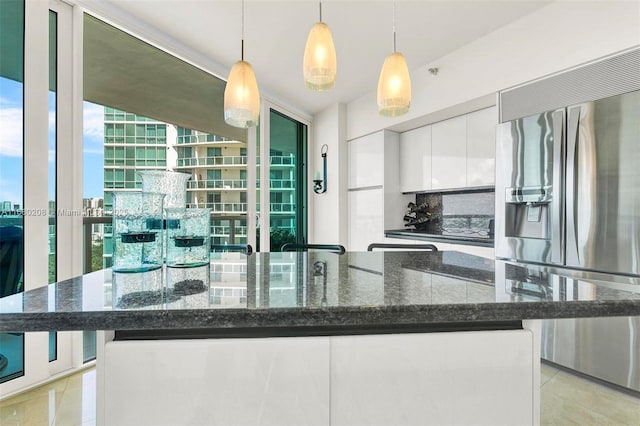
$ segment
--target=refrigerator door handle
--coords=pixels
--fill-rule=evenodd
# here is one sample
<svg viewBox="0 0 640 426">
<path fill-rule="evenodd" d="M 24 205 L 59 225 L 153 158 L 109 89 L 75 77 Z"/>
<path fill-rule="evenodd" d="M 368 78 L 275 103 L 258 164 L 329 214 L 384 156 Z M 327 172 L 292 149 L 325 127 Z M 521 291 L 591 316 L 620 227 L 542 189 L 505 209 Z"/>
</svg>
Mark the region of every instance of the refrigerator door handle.
<svg viewBox="0 0 640 426">
<path fill-rule="evenodd" d="M 565 244 L 564 237 L 564 190 L 565 140 L 565 109 L 553 111 L 553 182 L 552 209 L 551 216 L 552 220 L 551 251 L 551 262 L 557 264 L 564 264 L 564 248 Z"/>
<path fill-rule="evenodd" d="M 566 179 L 566 189 L 565 193 L 566 201 L 566 215 L 567 221 L 566 244 L 566 264 L 579 264 L 579 256 L 577 236 L 577 194 L 579 135 L 579 127 L 581 112 L 581 106 L 575 106 L 568 109 L 567 132 L 567 156 Z"/>
</svg>

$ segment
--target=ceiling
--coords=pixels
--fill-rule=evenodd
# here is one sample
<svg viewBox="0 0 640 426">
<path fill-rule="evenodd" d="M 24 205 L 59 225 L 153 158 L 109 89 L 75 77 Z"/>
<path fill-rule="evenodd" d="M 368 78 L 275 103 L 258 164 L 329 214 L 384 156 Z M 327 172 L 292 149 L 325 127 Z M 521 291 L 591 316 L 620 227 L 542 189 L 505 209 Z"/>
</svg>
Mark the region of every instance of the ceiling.
<svg viewBox="0 0 640 426">
<path fill-rule="evenodd" d="M 304 1 L 245 1 L 244 33 L 245 45 L 245 58 L 254 68 L 260 90 L 275 100 L 312 115 L 335 103 L 351 101 L 376 89 L 379 72 L 384 59 L 392 50 L 393 1 L 323 1 L 323 21 L 328 24 L 332 32 L 337 53 L 338 69 L 335 87 L 325 92 L 315 92 L 305 88 L 302 77 L 302 59 L 308 31 L 318 19 L 318 2 Z M 398 0 L 396 4 L 397 49 L 404 54 L 411 71 L 431 63 L 437 66 L 437 59 L 477 39 L 550 3 L 550 1 L 489 0 L 407 1 Z M 103 0 L 110 6 L 187 46 L 228 70 L 240 57 L 241 19 L 241 1 L 185 0 Z"/>
</svg>

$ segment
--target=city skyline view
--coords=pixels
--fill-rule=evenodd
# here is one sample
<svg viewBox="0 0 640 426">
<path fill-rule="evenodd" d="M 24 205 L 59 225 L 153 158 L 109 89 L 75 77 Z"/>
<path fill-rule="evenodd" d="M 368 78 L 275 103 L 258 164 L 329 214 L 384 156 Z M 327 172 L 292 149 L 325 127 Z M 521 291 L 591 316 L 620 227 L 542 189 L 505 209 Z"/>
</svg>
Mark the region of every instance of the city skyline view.
<svg viewBox="0 0 640 426">
<path fill-rule="evenodd" d="M 0 188 L 0 202 L 8 201 L 13 205 L 23 206 L 23 162 L 15 160 L 23 158 L 23 122 L 22 83 L 5 78 L 0 78 L 0 126 L 3 130 L 0 134 Z M 83 198 L 90 198 L 103 197 L 103 174 L 94 172 L 102 169 L 103 165 L 104 150 L 103 146 L 104 140 L 104 107 L 90 102 L 83 102 Z M 50 142 L 49 157 L 49 163 L 55 162 L 55 147 L 51 145 L 55 140 L 55 96 L 50 96 L 49 109 L 49 138 Z M 55 199 L 55 169 L 50 168 L 48 186 L 50 199 Z"/>
<path fill-rule="evenodd" d="M 123 190 L 141 190 L 141 180 L 136 171 L 154 169 L 180 171 L 192 175 L 187 187 L 187 207 L 204 207 L 212 209 L 212 237 L 214 242 L 226 244 L 246 242 L 246 215 L 248 211 L 246 192 L 246 143 L 174 125 L 85 101 L 83 105 L 83 148 L 82 181 L 83 206 L 99 199 L 109 215 L 111 192 Z M 32 214 L 24 208 L 24 182 L 32 183 L 24 173 L 23 118 L 22 83 L 6 78 L 0 78 L 0 125 L 4 130 L 0 136 L 0 211 L 18 216 Z M 282 116 L 272 113 L 274 124 L 271 131 L 278 141 L 270 149 L 270 194 L 271 226 L 286 236 L 295 234 L 296 214 L 296 149 L 291 141 L 296 140 L 295 124 Z M 103 210 L 82 208 L 77 211 L 58 211 L 56 189 L 56 91 L 49 90 L 48 169 L 48 215 L 53 222 L 56 216 L 89 216 L 102 215 Z M 50 254 L 55 254 L 55 222 L 50 223 Z M 102 225 L 95 225 L 92 234 L 101 239 L 111 235 L 102 231 Z M 105 246 L 105 256 L 111 247 Z"/>
</svg>

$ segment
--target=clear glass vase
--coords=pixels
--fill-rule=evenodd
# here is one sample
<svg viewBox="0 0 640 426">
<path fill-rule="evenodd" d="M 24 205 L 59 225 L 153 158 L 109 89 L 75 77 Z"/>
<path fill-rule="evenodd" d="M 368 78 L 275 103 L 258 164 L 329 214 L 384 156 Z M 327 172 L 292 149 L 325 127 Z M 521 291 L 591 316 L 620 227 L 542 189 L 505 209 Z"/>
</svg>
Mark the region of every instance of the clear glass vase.
<svg viewBox="0 0 640 426">
<path fill-rule="evenodd" d="M 210 217 L 211 209 L 205 208 L 165 208 L 166 222 L 166 263 L 168 267 L 181 268 L 208 265 L 210 258 Z"/>
<path fill-rule="evenodd" d="M 163 263 L 163 202 L 166 194 L 131 192 L 113 192 L 113 220 L 112 224 L 113 246 L 112 268 L 114 272 L 140 272 L 149 271 L 161 268 Z"/>
<path fill-rule="evenodd" d="M 112 306 L 114 310 L 139 309 L 162 309 L 165 298 L 162 268 L 159 268 L 154 270 L 140 273 L 126 273 L 112 272 Z"/>
<path fill-rule="evenodd" d="M 186 208 L 186 188 L 187 182 L 191 177 L 192 174 L 172 171 L 154 170 L 137 171 L 142 180 L 142 192 L 147 193 L 161 193 L 166 195 L 165 202 L 165 208 Z"/>
<path fill-rule="evenodd" d="M 170 267 L 166 268 L 167 308 L 172 309 L 184 309 L 209 308 L 210 265 L 207 264 L 202 266 L 189 268 L 180 268 Z"/>
</svg>

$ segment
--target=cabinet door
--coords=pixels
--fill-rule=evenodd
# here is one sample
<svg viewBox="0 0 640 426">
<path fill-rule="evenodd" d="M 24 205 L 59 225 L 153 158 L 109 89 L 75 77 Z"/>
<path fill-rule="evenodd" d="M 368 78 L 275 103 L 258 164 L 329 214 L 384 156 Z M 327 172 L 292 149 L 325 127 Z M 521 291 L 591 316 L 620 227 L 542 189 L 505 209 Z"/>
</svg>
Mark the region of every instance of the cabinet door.
<svg viewBox="0 0 640 426">
<path fill-rule="evenodd" d="M 104 384 L 102 400 L 104 417 L 98 420 L 98 424 L 123 425 L 329 425 L 330 382 L 329 337 L 230 339 L 188 339 L 109 342 L 105 345 L 103 363 Z"/>
<path fill-rule="evenodd" d="M 520 330 L 510 330 L 433 333 L 387 334 L 356 336 L 331 336 L 330 363 L 330 424 L 335 426 L 348 425 L 466 425 L 471 424 L 498 425 L 535 424 L 534 417 L 539 407 L 533 395 L 540 390 L 534 377 L 540 354 L 534 354 L 534 334 L 529 330 Z"/>
<path fill-rule="evenodd" d="M 384 177 L 384 131 L 383 131 L 352 140 L 348 144 L 349 184 L 349 188 L 356 188 L 383 185 Z"/>
<path fill-rule="evenodd" d="M 405 132 L 400 135 L 400 184 L 402 192 L 410 192 L 431 189 L 431 126 L 426 126 Z"/>
<path fill-rule="evenodd" d="M 497 123 L 497 113 L 495 107 L 490 107 L 467 115 L 467 187 L 493 185 L 495 182 L 495 131 Z"/>
<path fill-rule="evenodd" d="M 432 189 L 439 189 L 462 188 L 466 186 L 466 116 L 462 116 L 432 124 Z"/>
<path fill-rule="evenodd" d="M 383 189 L 375 189 L 352 191 L 348 192 L 348 219 L 349 245 L 348 249 L 351 251 L 366 251 L 369 244 L 373 242 L 378 242 L 384 240 L 383 201 Z"/>
</svg>

